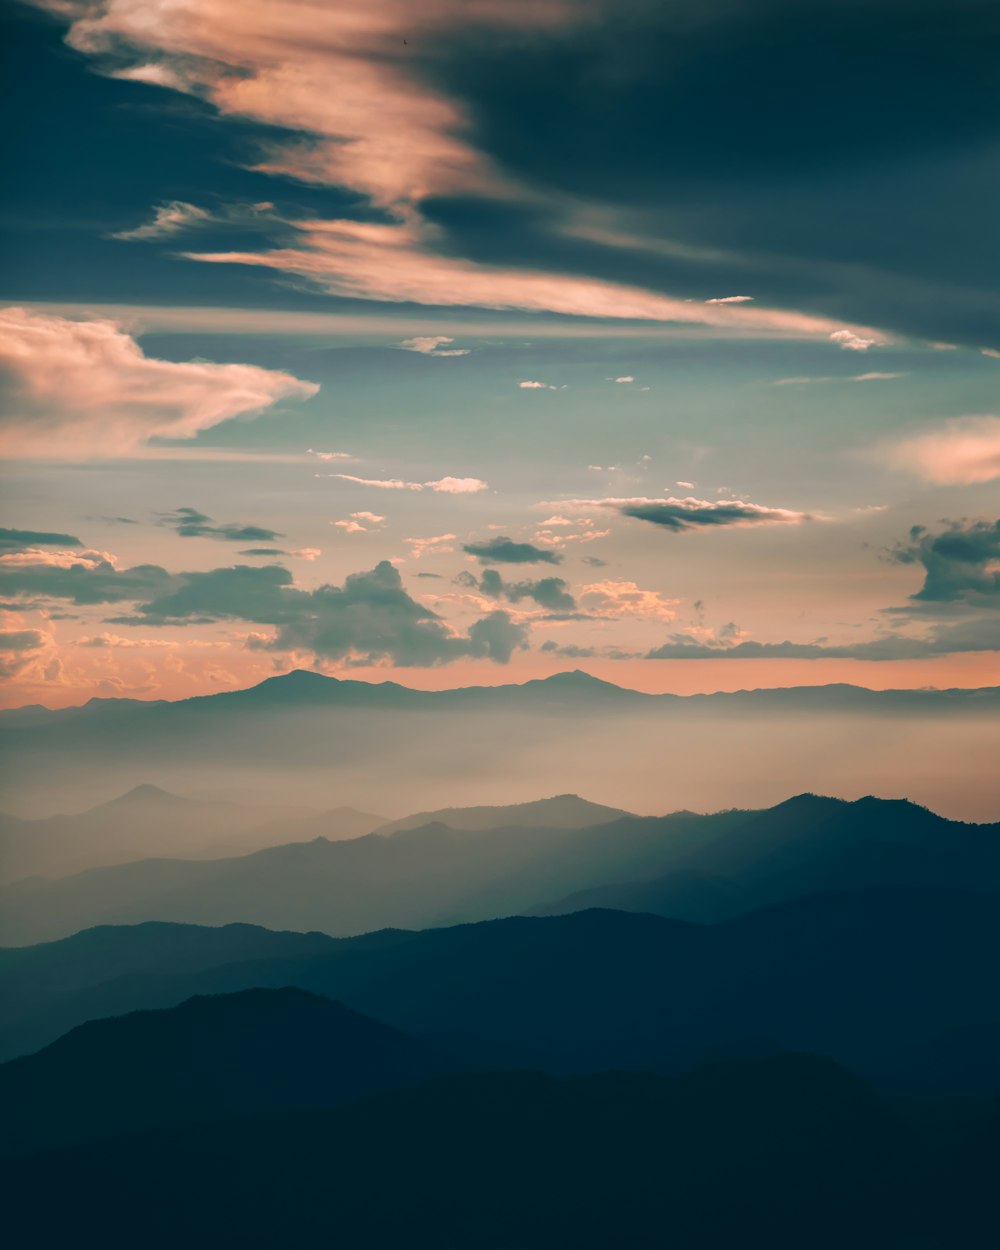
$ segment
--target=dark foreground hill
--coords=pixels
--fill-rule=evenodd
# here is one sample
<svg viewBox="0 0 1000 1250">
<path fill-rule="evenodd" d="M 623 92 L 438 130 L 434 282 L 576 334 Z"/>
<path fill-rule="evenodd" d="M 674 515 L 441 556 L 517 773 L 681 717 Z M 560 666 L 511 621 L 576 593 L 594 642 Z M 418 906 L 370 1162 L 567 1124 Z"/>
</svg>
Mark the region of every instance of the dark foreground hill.
<svg viewBox="0 0 1000 1250">
<path fill-rule="evenodd" d="M 0 1065 L 0 1102 L 5 1110 L 0 1125 L 0 1153 L 13 1154 L 81 1143 L 153 1128 L 206 1122 L 226 1116 L 271 1111 L 329 1107 L 371 1093 L 428 1079 L 454 1069 L 455 1064 L 420 1041 L 329 1000 L 298 989 L 250 989 L 234 995 L 192 999 L 167 1011 L 143 1012 L 83 1024 L 37 1054 Z"/>
<path fill-rule="evenodd" d="M 25 1003 L 24 979 L 45 973 L 51 989 L 1 1018 L 0 1053 L 8 1056 L 34 1049 L 87 1019 L 179 1003 L 193 994 L 227 993 L 258 986 L 300 986 L 417 1035 L 456 1039 L 464 1054 L 491 1054 L 497 1060 L 567 1072 L 652 1064 L 662 1068 L 677 1054 L 764 1038 L 777 1049 L 819 1051 L 851 1064 L 879 1060 L 885 1053 L 1000 1018 L 1000 999 L 995 972 L 1000 955 L 1000 907 L 996 896 L 941 890 L 877 889 L 807 896 L 710 927 L 615 911 L 590 911 L 554 918 L 516 918 L 418 933 L 393 931 L 338 941 L 312 936 L 319 948 L 291 954 L 265 953 L 211 964 L 215 930 L 207 930 L 204 962 L 171 974 L 168 959 L 130 972 L 108 956 L 109 976 L 93 965 L 87 982 L 60 992 L 61 967 L 78 959 L 79 938 L 17 954 L 29 962 L 9 975 L 8 989 Z M 104 930 L 104 943 L 129 949 L 135 929 Z M 991 1088 L 988 1067 L 977 1088 Z M 196 946 L 197 929 L 181 931 Z M 1000 1059 L 992 1070 L 1000 1091 Z"/>
<path fill-rule="evenodd" d="M 595 905 L 652 911 L 681 919 L 708 923 L 811 892 L 902 885 L 1000 892 L 1000 826 L 950 822 L 913 803 L 866 798 L 854 802 L 803 794 L 764 811 L 727 811 L 706 816 L 684 812 L 660 818 L 627 817 L 588 827 L 556 827 L 511 826 L 468 832 L 437 823 L 384 836 L 376 834 L 337 843 L 325 839 L 274 847 L 246 856 L 208 861 L 150 860 L 90 871 L 56 881 L 26 880 L 0 889 L 0 942 L 19 945 L 57 938 L 97 924 L 127 924 L 153 920 L 216 925 L 237 922 L 347 936 L 386 927 L 422 928 L 535 911 L 559 913 Z"/>
<path fill-rule="evenodd" d="M 529 1073 L 463 1075 L 391 1092 L 333 1111 L 245 1118 L 5 1162 L 6 1178 L 17 1198 L 8 1219 L 18 1244 L 76 1244 L 83 1230 L 105 1247 L 338 1246 L 374 1250 L 403 1246 L 449 1250 L 652 1247 L 674 1250 L 840 1250 L 844 1247 L 973 1250 L 990 1245 L 993 1177 L 998 1133 L 985 1107 L 943 1127 L 908 1107 L 884 1102 L 855 1077 L 826 1060 L 795 1054 L 751 1064 L 714 1066 L 680 1079 L 616 1072 L 564 1080 Z"/>
</svg>

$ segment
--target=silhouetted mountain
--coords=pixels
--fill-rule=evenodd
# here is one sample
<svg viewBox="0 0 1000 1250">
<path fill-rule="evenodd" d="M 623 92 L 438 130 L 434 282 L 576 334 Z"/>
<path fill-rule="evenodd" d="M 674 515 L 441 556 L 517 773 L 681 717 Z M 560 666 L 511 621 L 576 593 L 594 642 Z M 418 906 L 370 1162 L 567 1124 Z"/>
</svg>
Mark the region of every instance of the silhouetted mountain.
<svg viewBox="0 0 1000 1250">
<path fill-rule="evenodd" d="M 192 999 L 170 1010 L 138 1013 L 84 1024 L 36 1054 L 0 1065 L 0 1100 L 5 1108 L 0 1128 L 0 1153 L 21 1153 L 92 1141 L 116 1135 L 255 1112 L 327 1107 L 371 1093 L 425 1080 L 454 1069 L 455 1063 L 425 1044 L 329 1000 L 297 989 L 252 989 L 234 995 Z"/>
<path fill-rule="evenodd" d="M 200 857 L 242 852 L 293 839 L 296 827 L 305 814 L 301 808 L 200 801 L 178 796 L 151 784 L 141 784 L 116 798 L 81 813 L 31 820 L 0 813 L 0 882 L 8 882 L 34 875 L 64 876 L 91 867 L 141 860 L 154 855 Z M 381 823 L 375 816 L 362 830 L 353 813 L 345 819 L 345 826 L 354 819 L 354 831 L 345 836 L 357 836 Z M 330 828 L 339 827 L 331 813 Z M 290 830 L 278 837 L 276 830 Z"/>
<path fill-rule="evenodd" d="M 227 993 L 256 986 L 300 986 L 420 1036 L 470 1035 L 475 1045 L 556 1071 L 664 1064 L 671 1055 L 763 1038 L 780 1049 L 818 1051 L 855 1064 L 949 1029 L 979 1024 L 987 1013 L 1000 946 L 998 897 L 941 890 L 872 890 L 798 898 L 715 926 L 702 926 L 626 912 L 591 911 L 550 918 L 517 918 L 415 933 L 393 931 L 338 941 L 300 957 L 253 957 L 187 973 L 120 976 L 67 995 L 52 991 L 16 1020 L 5 1019 L 0 1041 L 4 1055 L 50 1040 L 72 1024 L 101 1015 L 176 1004 L 193 994 Z M 47 949 L 56 968 L 73 953 L 61 943 Z M 132 930 L 124 929 L 117 938 L 126 947 Z"/>
<path fill-rule="evenodd" d="M 336 941 L 319 933 L 275 932 L 255 926 L 236 924 L 219 928 L 151 923 L 124 928 L 96 927 L 57 942 L 22 948 L 0 948 L 0 1000 L 5 1030 L 14 1028 L 40 1010 L 48 1021 L 41 1035 L 24 1034 L 25 1044 L 12 1051 L 0 1047 L 0 1059 L 41 1046 L 84 1020 L 117 1013 L 117 1005 L 107 1010 L 93 1004 L 105 986 L 115 988 L 120 978 L 187 975 L 232 962 L 273 958 L 302 958 L 336 949 Z M 81 996 L 87 1006 L 82 1010 L 76 1005 Z"/>
<path fill-rule="evenodd" d="M 576 830 L 604 824 L 632 815 L 628 812 L 589 802 L 572 793 L 519 804 L 465 808 L 449 808 L 419 813 L 382 825 L 376 832 L 385 835 L 416 829 L 429 824 L 438 823 L 453 829 L 470 832 L 515 827 Z"/>
<path fill-rule="evenodd" d="M 864 1074 L 878 1086 L 895 1093 L 937 1097 L 1000 1096 L 1000 1018 L 991 1021 L 954 1028 L 912 1042 L 889 1053 L 878 1056 L 863 1065 Z M 996 995 L 983 995 L 993 1001 L 983 1004 L 997 1008 Z"/>
<path fill-rule="evenodd" d="M 374 684 L 297 671 L 266 680 L 253 688 L 175 701 L 93 700 L 78 709 L 0 711 L 0 745 L 8 803 L 38 812 L 39 797 L 67 808 L 91 805 L 108 787 L 125 789 L 139 777 L 175 791 L 232 791 L 273 802 L 275 795 L 320 808 L 332 793 L 364 810 L 436 809 L 505 801 L 515 793 L 570 793 L 582 789 L 603 803 L 632 810 L 765 806 L 780 795 L 776 785 L 855 792 L 858 786 L 904 792 L 941 810 L 981 819 L 993 816 L 982 769 L 999 747 L 1000 688 L 942 691 L 872 691 L 844 685 L 684 696 L 643 694 L 575 671 L 517 685 L 421 691 L 390 682 Z M 882 725 L 877 771 L 865 746 L 875 725 Z M 961 734 L 939 732 L 944 724 L 965 726 Z M 719 767 L 738 755 L 744 767 Z M 928 762 L 915 769 L 916 754 Z"/>
<path fill-rule="evenodd" d="M 51 939 L 97 924 L 133 923 L 151 919 L 213 924 L 244 922 L 347 936 L 384 927 L 419 928 L 539 910 L 565 911 L 573 903 L 545 903 L 616 882 L 665 880 L 649 888 L 662 909 L 679 918 L 713 922 L 776 901 L 819 890 L 903 884 L 1000 891 L 1000 827 L 952 823 L 912 804 L 866 798 L 852 803 L 805 794 L 764 812 L 729 811 L 705 817 L 684 813 L 661 818 L 625 818 L 584 829 L 507 827 L 469 834 L 437 823 L 387 836 L 372 835 L 336 843 L 323 839 L 271 848 L 238 858 L 208 861 L 152 860 L 93 870 L 55 881 L 27 880 L 0 888 L 0 941 L 20 943 Z"/>
<path fill-rule="evenodd" d="M 911 1132 L 903 1110 L 878 1098 L 856 1078 L 826 1060 L 795 1054 L 745 1065 L 718 1065 L 683 1078 L 617 1073 L 563 1080 L 528 1073 L 457 1076 L 387 1093 L 333 1111 L 248 1118 L 6 1162 L 7 1178 L 19 1198 L 15 1208 L 37 1244 L 71 1244 L 82 1217 L 113 1178 L 113 1197 L 100 1203 L 100 1239 L 103 1246 L 315 1245 L 332 1243 L 369 1250 L 405 1245 L 439 1250 L 640 1247 L 777 1250 L 905 1247 L 916 1250 L 975 1244 L 948 1238 L 959 1218 L 950 1209 L 958 1186 L 948 1142 Z M 991 1186 L 986 1174 L 974 1185 L 965 1170 L 962 1220 L 988 1210 Z M 983 1139 L 968 1129 L 959 1135 L 958 1150 Z"/>
</svg>

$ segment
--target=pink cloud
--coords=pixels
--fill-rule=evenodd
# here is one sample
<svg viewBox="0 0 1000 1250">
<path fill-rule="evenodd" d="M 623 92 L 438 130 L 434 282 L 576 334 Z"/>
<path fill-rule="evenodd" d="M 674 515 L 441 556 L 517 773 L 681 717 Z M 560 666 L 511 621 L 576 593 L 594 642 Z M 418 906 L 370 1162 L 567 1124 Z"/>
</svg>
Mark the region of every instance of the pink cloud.
<svg viewBox="0 0 1000 1250">
<path fill-rule="evenodd" d="M 940 429 L 903 440 L 887 449 L 889 462 L 894 467 L 908 471 L 934 484 L 975 484 L 1000 479 L 1000 415 L 961 416 L 947 421 Z"/>
<path fill-rule="evenodd" d="M 285 373 L 247 365 L 165 361 L 145 356 L 138 343 L 115 322 L 106 320 L 77 321 L 18 308 L 0 309 L 0 367 L 9 377 L 14 395 L 0 429 L 0 446 L 6 454 L 64 458 L 68 455 L 92 457 L 126 455 L 139 449 L 152 437 L 187 439 L 230 418 L 254 416 L 283 399 L 305 399 L 317 393 L 318 386 Z"/>
</svg>

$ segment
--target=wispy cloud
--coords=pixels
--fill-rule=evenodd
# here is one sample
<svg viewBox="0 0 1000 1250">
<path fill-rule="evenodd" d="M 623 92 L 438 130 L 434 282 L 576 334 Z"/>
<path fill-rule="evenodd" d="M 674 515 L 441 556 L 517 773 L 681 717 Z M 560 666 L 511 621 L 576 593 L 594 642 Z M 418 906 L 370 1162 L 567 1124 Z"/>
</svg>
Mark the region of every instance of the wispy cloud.
<svg viewBox="0 0 1000 1250">
<path fill-rule="evenodd" d="M 926 481 L 940 485 L 969 485 L 992 481 L 1000 477 L 1000 415 L 973 415 L 949 419 L 938 428 L 883 445 L 875 454 L 885 458 L 892 467 L 910 472 Z"/>
<path fill-rule="evenodd" d="M 148 241 L 173 236 L 194 226 L 206 224 L 212 220 L 212 215 L 207 211 L 185 201 L 172 201 L 155 208 L 152 220 L 133 229 L 114 233 L 109 237 L 126 241 Z"/>
<path fill-rule="evenodd" d="M 394 490 L 420 491 L 427 489 L 437 493 L 454 494 L 466 494 L 477 493 L 489 489 L 488 483 L 480 479 L 468 477 L 462 478 L 446 476 L 440 479 L 424 482 L 413 482 L 400 479 L 367 479 L 352 475 L 336 473 L 329 476 L 356 484 L 379 489 Z"/>
</svg>

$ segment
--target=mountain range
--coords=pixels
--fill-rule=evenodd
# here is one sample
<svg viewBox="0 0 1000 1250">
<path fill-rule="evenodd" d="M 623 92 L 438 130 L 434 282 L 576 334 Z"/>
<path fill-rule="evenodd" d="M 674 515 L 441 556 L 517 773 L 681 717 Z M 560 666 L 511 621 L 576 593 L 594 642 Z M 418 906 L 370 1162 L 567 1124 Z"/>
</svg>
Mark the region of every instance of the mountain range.
<svg viewBox="0 0 1000 1250">
<path fill-rule="evenodd" d="M 395 684 L 342 680 L 299 669 L 243 690 L 169 702 L 95 698 L 81 707 L 51 710 L 35 706 L 0 712 L 0 748 L 7 805 L 21 814 L 51 815 L 53 802 L 63 810 L 87 808 L 140 779 L 177 793 L 235 793 L 246 806 L 325 809 L 336 802 L 368 812 L 433 811 L 443 807 L 511 804 L 541 793 L 571 793 L 585 786 L 591 798 L 613 808 L 648 811 L 770 805 L 793 789 L 855 794 L 904 794 L 960 818 L 985 819 L 995 812 L 983 779 L 1000 748 L 1000 689 L 876 691 L 841 685 L 683 696 L 644 694 L 575 671 L 517 685 L 422 691 Z M 583 759 L 601 760 L 601 769 L 580 773 Z"/>
<path fill-rule="evenodd" d="M 868 798 L 852 802 L 803 794 L 762 812 L 731 810 L 706 816 L 683 812 L 660 818 L 629 816 L 580 828 L 569 823 L 601 818 L 602 810 L 565 796 L 528 807 L 537 818 L 552 813 L 558 827 L 515 824 L 471 832 L 439 822 L 336 842 L 323 837 L 216 860 L 148 859 L 54 879 L 30 878 L 0 887 L 0 941 L 25 944 L 62 937 L 95 925 L 157 920 L 216 925 L 242 921 L 276 929 L 315 930 L 346 936 L 388 927 L 425 928 L 527 912 L 556 914 L 597 903 L 707 923 L 810 892 L 878 886 L 944 886 L 971 891 L 1000 891 L 1000 826 L 953 823 L 911 803 Z M 458 823 L 482 817 L 459 812 L 452 816 Z"/>
</svg>

